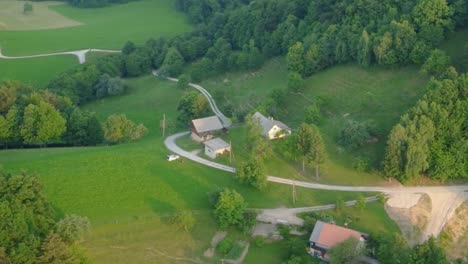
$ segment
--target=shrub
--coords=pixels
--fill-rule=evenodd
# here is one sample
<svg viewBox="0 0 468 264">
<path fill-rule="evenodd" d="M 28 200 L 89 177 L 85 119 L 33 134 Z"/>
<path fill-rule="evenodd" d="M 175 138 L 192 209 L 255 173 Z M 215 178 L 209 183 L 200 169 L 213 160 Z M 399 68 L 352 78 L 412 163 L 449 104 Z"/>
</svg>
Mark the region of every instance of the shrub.
<svg viewBox="0 0 468 264">
<path fill-rule="evenodd" d="M 229 251 L 226 256 L 226 258 L 231 259 L 238 259 L 241 254 L 244 248 L 244 246 L 238 242 L 236 242 Z"/>
<path fill-rule="evenodd" d="M 353 168 L 354 168 L 359 172 L 364 172 L 368 171 L 369 167 L 369 163 L 367 159 L 362 158 L 358 158 L 353 164 Z"/>
<path fill-rule="evenodd" d="M 148 129 L 142 124 L 140 124 L 134 128 L 131 133 L 130 137 L 132 140 L 136 140 L 141 138 L 147 134 L 148 133 Z"/>
<path fill-rule="evenodd" d="M 265 242 L 265 238 L 262 236 L 260 235 L 256 237 L 255 242 L 256 246 L 260 248 L 264 246 Z"/>
<path fill-rule="evenodd" d="M 196 222 L 192 211 L 184 211 L 177 213 L 175 217 L 173 218 L 172 222 L 181 229 L 182 229 L 187 232 L 193 229 L 194 226 Z"/>
<path fill-rule="evenodd" d="M 233 246 L 233 241 L 231 239 L 227 238 L 226 238 L 219 242 L 219 244 L 217 246 L 217 250 L 223 255 L 225 255 L 230 251 Z"/>
</svg>

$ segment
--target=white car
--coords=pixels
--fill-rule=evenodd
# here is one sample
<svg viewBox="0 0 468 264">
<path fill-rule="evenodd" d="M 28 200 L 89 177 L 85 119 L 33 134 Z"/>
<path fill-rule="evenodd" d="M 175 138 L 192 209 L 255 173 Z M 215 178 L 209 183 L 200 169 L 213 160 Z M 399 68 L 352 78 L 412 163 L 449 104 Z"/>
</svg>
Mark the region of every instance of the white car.
<svg viewBox="0 0 468 264">
<path fill-rule="evenodd" d="M 168 161 L 172 161 L 180 159 L 180 156 L 179 155 L 171 154 L 172 155 L 168 155 L 167 158 Z"/>
</svg>

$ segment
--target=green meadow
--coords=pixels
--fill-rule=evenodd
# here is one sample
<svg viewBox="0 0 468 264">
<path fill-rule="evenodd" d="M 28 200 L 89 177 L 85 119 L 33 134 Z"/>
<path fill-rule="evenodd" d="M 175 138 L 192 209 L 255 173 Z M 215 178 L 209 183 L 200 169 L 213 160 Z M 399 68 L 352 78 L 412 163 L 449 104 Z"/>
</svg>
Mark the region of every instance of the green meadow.
<svg viewBox="0 0 468 264">
<path fill-rule="evenodd" d="M 156 38 L 163 36 L 171 37 L 189 31 L 193 28 L 182 13 L 176 12 L 172 0 L 143 0 L 101 8 L 75 8 L 69 5 L 61 5 L 51 6 L 50 9 L 82 24 L 77 26 L 54 29 L 19 31 L 0 31 L 0 46 L 5 55 L 25 55 L 91 48 L 112 49 L 120 49 L 126 42 L 130 40 L 140 44 L 152 37 Z"/>
<path fill-rule="evenodd" d="M 36 58 L 5 60 L 0 59 L 0 81 L 11 80 L 15 80 L 34 85 L 32 86 L 43 87 L 56 75 L 78 64 L 78 60 L 76 56 L 65 55 L 61 56 L 57 56 Z"/>
<path fill-rule="evenodd" d="M 169 153 L 164 146 L 159 123 L 165 113 L 170 124 L 174 123 L 177 116 L 176 107 L 183 90 L 178 89 L 174 83 L 158 80 L 151 76 L 126 80 L 131 87 L 126 95 L 104 99 L 85 106 L 87 110 L 95 111 L 102 122 L 108 115 L 123 113 L 137 123 L 142 123 L 149 128 L 150 133 L 140 141 L 113 146 L 6 150 L 0 151 L 0 163 L 6 171 L 16 172 L 27 171 L 36 174 L 43 183 L 47 197 L 58 211 L 63 214 L 77 214 L 89 217 L 94 227 L 84 243 L 97 263 L 126 263 L 130 260 L 135 263 L 145 263 L 153 261 L 160 263 L 171 263 L 171 259 L 164 258 L 158 251 L 175 256 L 200 257 L 217 229 L 211 214 L 211 207 L 208 194 L 226 187 L 235 189 L 243 195 L 251 208 L 272 208 L 281 206 L 292 207 L 292 188 L 286 185 L 270 184 L 265 191 L 259 191 L 237 183 L 232 174 L 212 169 L 183 159 L 175 162 L 167 162 L 164 157 Z M 297 201 L 295 206 L 310 206 L 335 203 L 337 199 L 350 200 L 355 199 L 360 193 L 320 191 L 302 188 L 297 188 Z M 193 232 L 185 233 L 170 224 L 170 218 L 179 210 L 193 210 L 198 222 Z M 173 125 L 168 133 L 178 132 Z"/>
<path fill-rule="evenodd" d="M 411 66 L 397 69 L 379 68 L 381 67 L 364 68 L 354 65 L 340 65 L 322 71 L 304 80 L 304 89 L 299 93 L 286 93 L 286 110 L 278 113 L 277 118 L 295 130 L 305 119 L 305 109 L 316 100 L 322 102 L 321 111 L 321 119 L 318 124 L 327 147 L 328 159 L 325 164 L 321 181 L 326 183 L 360 185 L 383 184 L 382 177 L 372 170 L 357 172 L 352 165 L 359 159 L 366 160 L 370 167 L 379 168 L 383 155 L 388 133 L 401 116 L 424 94 L 427 77 L 420 73 L 417 66 Z M 202 83 L 216 98 L 229 101 L 232 105 L 253 111 L 255 106 L 268 99 L 272 89 L 284 89 L 287 85 L 287 70 L 284 58 L 278 58 L 270 61 L 261 69 L 255 72 L 242 72 L 226 74 L 206 81 Z M 338 143 L 339 133 L 348 119 L 360 121 L 369 121 L 373 123 L 376 129 L 377 135 L 374 143 L 366 145 L 360 149 L 353 151 L 346 150 Z M 296 162 L 286 166 L 274 171 L 286 173 L 292 169 L 299 173 L 300 163 Z M 271 164 L 285 164 L 278 161 L 278 157 L 272 157 Z M 234 140 L 244 141 L 238 135 L 234 135 Z M 313 181 L 312 173 L 304 174 Z M 273 145 L 281 144 L 280 140 Z"/>
</svg>

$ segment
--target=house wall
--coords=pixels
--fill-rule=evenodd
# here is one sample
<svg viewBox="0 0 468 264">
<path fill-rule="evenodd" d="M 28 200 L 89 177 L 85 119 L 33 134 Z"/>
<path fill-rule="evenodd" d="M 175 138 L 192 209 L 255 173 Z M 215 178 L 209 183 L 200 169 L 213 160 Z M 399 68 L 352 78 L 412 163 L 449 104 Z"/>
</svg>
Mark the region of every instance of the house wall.
<svg viewBox="0 0 468 264">
<path fill-rule="evenodd" d="M 275 125 L 275 126 L 271 127 L 273 128 L 268 132 L 268 137 L 270 140 L 278 138 L 286 137 L 286 136 L 290 135 L 290 132 L 288 131 L 284 131 L 279 127 Z M 285 133 L 280 133 L 283 132 Z"/>
<path fill-rule="evenodd" d="M 206 146 L 205 147 L 205 155 L 206 155 L 211 158 L 214 159 L 219 155 L 225 154 L 224 153 L 224 152 L 228 152 L 230 151 L 230 147 L 222 149 L 215 151 L 211 149 Z"/>
<path fill-rule="evenodd" d="M 199 142 L 201 142 L 209 140 L 213 138 L 213 135 L 212 134 L 208 134 L 201 136 L 200 136 L 194 132 L 192 132 L 191 135 L 192 140 Z"/>
</svg>

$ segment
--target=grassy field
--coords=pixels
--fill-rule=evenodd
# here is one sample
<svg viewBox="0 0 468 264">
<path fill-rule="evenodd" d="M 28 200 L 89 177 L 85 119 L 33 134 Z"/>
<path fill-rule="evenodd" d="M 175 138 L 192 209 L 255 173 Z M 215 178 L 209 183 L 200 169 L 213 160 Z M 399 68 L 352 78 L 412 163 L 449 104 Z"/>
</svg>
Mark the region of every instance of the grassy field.
<svg viewBox="0 0 468 264">
<path fill-rule="evenodd" d="M 281 206 L 292 206 L 290 186 L 270 184 L 265 191 L 260 192 L 237 183 L 231 174 L 202 166 L 186 160 L 175 162 L 168 162 L 164 159 L 168 152 L 163 145 L 163 139 L 159 130 L 159 122 L 164 112 L 171 123 L 176 119 L 176 105 L 183 92 L 172 83 L 158 80 L 150 76 L 128 80 L 130 89 L 127 95 L 105 99 L 85 106 L 89 110 L 95 111 L 101 120 L 114 113 L 124 113 L 131 119 L 148 127 L 151 133 L 140 141 L 113 146 L 71 148 L 4 150 L 0 152 L 0 162 L 5 170 L 14 172 L 25 171 L 37 174 L 44 185 L 46 195 L 56 209 L 65 214 L 73 213 L 90 217 L 93 226 L 92 231 L 85 241 L 85 245 L 98 263 L 139 263 L 155 262 L 160 263 L 170 263 L 174 261 L 163 256 L 160 252 L 173 256 L 200 257 L 217 229 L 211 215 L 211 206 L 208 201 L 209 193 L 225 187 L 234 188 L 242 194 L 251 208 L 271 208 Z M 297 206 L 308 206 L 333 203 L 340 197 L 344 200 L 355 199 L 359 193 L 317 191 L 297 187 Z M 197 221 L 194 231 L 187 233 L 178 230 L 168 222 L 170 218 L 179 210 L 194 210 Z"/>
<path fill-rule="evenodd" d="M 306 108 L 311 102 L 319 100 L 323 102 L 321 109 L 322 121 L 318 124 L 326 143 L 329 158 L 324 167 L 324 176 L 322 180 L 328 183 L 351 184 L 377 184 L 382 183 L 382 177 L 372 171 L 358 172 L 353 169 L 353 164 L 359 159 L 367 160 L 371 167 L 378 168 L 382 159 L 386 138 L 392 126 L 397 123 L 401 115 L 407 111 L 425 92 L 426 77 L 420 74 L 416 66 L 397 69 L 386 69 L 377 67 L 366 69 L 353 65 L 341 65 L 320 72 L 305 80 L 305 90 L 299 94 L 287 93 L 286 110 L 280 113 L 275 117 L 295 129 L 305 120 L 304 113 Z M 215 97 L 220 103 L 227 102 L 240 108 L 251 110 L 257 105 L 267 99 L 273 89 L 286 87 L 287 81 L 286 64 L 283 58 L 279 58 L 270 61 L 262 68 L 256 72 L 231 73 L 208 80 L 202 83 Z M 375 124 L 377 132 L 377 143 L 369 144 L 356 151 L 347 151 L 337 143 L 340 131 L 348 118 L 359 121 L 370 121 Z M 299 164 L 292 164 L 296 169 Z"/>
<path fill-rule="evenodd" d="M 44 86 L 55 76 L 59 73 L 76 65 L 78 65 L 78 59 L 74 56 L 54 56 L 52 57 L 35 58 L 12 60 L 4 60 L 0 59 L 0 81 L 7 80 L 16 80 L 31 84 L 35 86 Z"/>
<path fill-rule="evenodd" d="M 128 3 L 115 5 L 103 8 L 75 8 L 68 5 L 62 5 L 52 6 L 51 9 L 68 18 L 83 23 L 79 26 L 55 29 L 20 31 L 0 31 L 0 46 L 6 55 L 23 55 L 90 48 L 120 49 L 128 39 L 140 44 L 152 37 L 168 36 L 175 36 L 191 30 L 191 26 L 183 14 L 176 11 L 172 0 L 142 0 Z"/>
<path fill-rule="evenodd" d="M 49 8 L 51 6 L 63 4 L 63 2 L 52 2 L 54 1 L 36 2 L 33 3 L 33 12 L 23 13 L 23 8 L 24 2 L 20 1 L 2 0 L 4 1 L 0 1 L 0 31 L 36 30 L 68 27 L 80 25 L 80 23 L 66 17 L 61 14 L 56 12 Z"/>
</svg>

